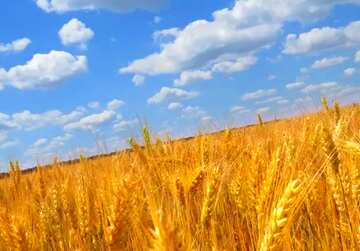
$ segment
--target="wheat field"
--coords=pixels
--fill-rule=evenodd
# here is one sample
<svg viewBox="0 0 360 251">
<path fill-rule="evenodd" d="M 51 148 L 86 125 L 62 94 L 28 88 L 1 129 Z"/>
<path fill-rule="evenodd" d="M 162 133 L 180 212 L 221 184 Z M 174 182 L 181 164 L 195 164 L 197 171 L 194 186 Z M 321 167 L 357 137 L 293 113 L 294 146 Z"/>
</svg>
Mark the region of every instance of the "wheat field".
<svg viewBox="0 0 360 251">
<path fill-rule="evenodd" d="M 78 164 L 65 165 L 57 161 L 49 168 L 38 167 L 33 173 L 21 174 L 19 162 L 10 162 L 9 177 L 0 180 L 0 250 L 203 250 L 360 250 L 360 107 L 355 105 L 341 108 L 337 102 L 330 106 L 324 98 L 322 112 L 287 120 L 264 123 L 259 115 L 259 125 L 251 127 L 227 130 L 221 133 L 209 135 L 199 135 L 190 140 L 152 139 L 147 129 L 143 129 L 143 142 L 129 141 L 132 150 L 93 160 L 82 158 Z"/>
</svg>

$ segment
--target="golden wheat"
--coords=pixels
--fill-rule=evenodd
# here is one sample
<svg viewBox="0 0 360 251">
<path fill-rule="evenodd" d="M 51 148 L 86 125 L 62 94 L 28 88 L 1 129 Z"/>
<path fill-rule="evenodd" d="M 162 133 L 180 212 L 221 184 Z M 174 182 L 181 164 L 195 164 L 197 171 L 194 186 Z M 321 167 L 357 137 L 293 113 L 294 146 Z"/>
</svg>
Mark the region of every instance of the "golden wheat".
<svg viewBox="0 0 360 251">
<path fill-rule="evenodd" d="M 129 140 L 130 150 L 107 156 L 90 160 L 82 156 L 78 162 L 63 164 L 56 159 L 49 168 L 38 167 L 33 172 L 21 173 L 20 162 L 10 162 L 8 176 L 0 179 L 0 250 L 152 250 L 156 251 L 227 250 L 360 250 L 360 127 L 359 106 L 342 107 L 337 103 L 330 107 L 325 97 L 322 101 L 324 111 L 292 119 L 267 122 L 258 114 L 258 125 L 237 129 L 226 129 L 223 133 L 203 134 L 188 140 L 153 139 L 148 128 L 142 129 L 143 141 Z"/>
</svg>

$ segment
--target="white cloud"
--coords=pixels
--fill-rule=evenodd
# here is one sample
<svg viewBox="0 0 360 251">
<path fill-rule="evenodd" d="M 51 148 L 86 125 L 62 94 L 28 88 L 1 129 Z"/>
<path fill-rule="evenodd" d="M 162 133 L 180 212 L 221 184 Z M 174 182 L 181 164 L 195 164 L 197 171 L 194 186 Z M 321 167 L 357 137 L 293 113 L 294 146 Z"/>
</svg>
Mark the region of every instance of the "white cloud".
<svg viewBox="0 0 360 251">
<path fill-rule="evenodd" d="M 283 53 L 288 54 L 299 54 L 328 49 L 339 47 L 348 46 L 354 46 L 360 42 L 360 36 L 358 35 L 360 32 L 360 21 L 350 23 L 347 27 L 333 28 L 331 27 L 315 28 L 308 32 L 302 33 L 298 35 L 294 34 L 289 34 L 286 39 L 285 46 Z"/>
<path fill-rule="evenodd" d="M 66 130 L 73 130 L 78 129 L 87 130 L 91 130 L 100 125 L 104 123 L 109 121 L 115 117 L 116 113 L 113 111 L 106 110 L 101 113 L 89 115 L 80 119 L 79 121 L 70 123 L 65 125 L 64 128 Z"/>
<path fill-rule="evenodd" d="M 166 43 L 162 44 L 160 52 L 152 54 L 142 59 L 136 60 L 126 67 L 119 70 L 123 73 L 130 73 L 156 75 L 156 74 L 173 73 L 184 71 L 191 69 L 210 68 L 216 63 L 221 63 L 219 60 L 230 55 L 233 63 L 235 58 L 243 56 L 250 56 L 253 51 L 263 47 L 271 43 L 273 39 L 281 28 L 281 24 L 270 17 L 264 14 L 264 8 L 250 1 L 236 1 L 235 6 L 231 9 L 224 9 L 214 12 L 212 21 L 202 20 L 197 20 L 189 24 L 183 29 L 171 29 L 171 35 L 175 35 L 173 40 Z M 154 36 L 159 38 L 159 34 L 169 34 L 168 32 L 158 33 Z M 258 19 L 252 15 L 259 15 Z"/>
<path fill-rule="evenodd" d="M 268 107 L 263 107 L 258 109 L 257 108 L 256 113 L 264 113 L 269 111 L 271 109 Z"/>
<path fill-rule="evenodd" d="M 302 89 L 302 92 L 305 93 L 316 92 L 329 91 L 331 89 L 339 87 L 337 86 L 339 85 L 335 82 L 326 82 L 318 84 L 313 84 L 309 85 Z"/>
<path fill-rule="evenodd" d="M 257 51 L 272 44 L 280 31 L 285 21 L 310 21 L 317 20 L 328 15 L 334 6 L 340 4 L 352 3 L 359 4 L 359 0 L 339 0 L 333 1 L 315 0 L 250 0 L 246 1 L 236 1 L 233 7 L 215 11 L 212 15 L 211 20 L 197 20 L 190 23 L 182 29 L 178 28 L 171 29 L 171 40 L 161 44 L 160 51 L 149 55 L 144 58 L 133 61 L 127 66 L 120 69 L 120 73 L 129 73 L 155 75 L 159 74 L 172 73 L 198 69 L 203 70 L 209 69 L 222 58 L 231 55 L 233 62 L 235 58 L 244 57 L 250 57 Z M 159 33 L 153 37 L 158 37 L 161 32 Z M 169 28 L 166 33 L 169 34 Z M 291 38 L 294 40 L 294 34 Z"/>
<path fill-rule="evenodd" d="M 360 87 L 348 86 L 346 86 L 342 88 L 333 93 L 333 96 L 336 98 L 343 98 L 347 96 L 352 96 L 352 95 L 356 97 L 356 102 L 358 102 L 358 98 L 360 93 Z"/>
<path fill-rule="evenodd" d="M 17 146 L 20 142 L 17 140 L 13 140 L 5 142 L 0 145 L 0 149 L 6 149 L 11 148 Z"/>
<path fill-rule="evenodd" d="M 327 16 L 331 11 L 334 6 L 344 4 L 360 4 L 360 0 L 335 0 L 331 1 L 323 0 L 249 0 L 249 2 L 259 5 L 269 10 L 269 11 L 272 16 L 282 20 L 301 21 L 305 22 L 314 21 L 318 20 Z"/>
<path fill-rule="evenodd" d="M 125 102 L 121 100 L 115 99 L 113 100 L 109 102 L 108 101 L 107 108 L 110 110 L 116 110 L 122 106 L 125 105 Z"/>
<path fill-rule="evenodd" d="M 184 108 L 183 107 L 182 114 L 183 112 L 182 117 L 187 118 L 197 118 L 202 117 L 207 115 L 206 111 L 205 111 L 198 106 L 188 106 Z"/>
<path fill-rule="evenodd" d="M 12 114 L 11 117 L 11 122 L 15 127 L 19 129 L 23 129 L 29 131 L 45 127 L 51 125 L 63 125 L 77 120 L 83 115 L 83 111 L 75 110 L 69 113 L 64 113 L 58 110 L 53 110 L 42 113 L 33 113 L 27 110 L 24 111 Z"/>
<path fill-rule="evenodd" d="M 30 45 L 31 41 L 30 39 L 26 38 L 23 38 L 15 40 L 13 42 L 4 44 L 0 42 L 0 52 L 19 52 L 24 50 Z"/>
<path fill-rule="evenodd" d="M 61 51 L 52 51 L 47 54 L 35 54 L 26 64 L 15 66 L 6 71 L 4 69 L 0 69 L 3 73 L 1 74 L 3 79 L 2 81 L 9 85 L 21 90 L 28 89 L 39 89 L 53 87 L 64 81 L 64 80 L 73 76 L 87 71 L 87 60 L 86 56 L 74 56 L 69 53 Z"/>
<path fill-rule="evenodd" d="M 318 60 L 317 60 L 312 64 L 312 68 L 315 69 L 320 69 L 329 67 L 340 64 L 348 60 L 348 59 L 349 58 L 340 56 L 338 57 L 334 57 L 328 58 L 326 57 L 322 59 Z"/>
<path fill-rule="evenodd" d="M 354 75 L 356 71 L 356 69 L 354 68 L 348 68 L 344 70 L 344 72 L 345 76 L 350 77 Z"/>
<path fill-rule="evenodd" d="M 85 111 L 80 107 L 79 107 L 69 113 L 65 113 L 58 110 L 51 110 L 41 113 L 34 113 L 30 111 L 26 110 L 21 112 L 17 112 L 12 114 L 8 114 L 0 113 L 0 131 L 19 130 L 30 131 L 42 128 L 49 126 L 61 126 L 78 120 L 83 116 Z"/>
<path fill-rule="evenodd" d="M 214 64 L 211 70 L 215 72 L 232 73 L 244 71 L 248 69 L 257 62 L 257 60 L 254 56 L 250 55 L 250 56 L 243 57 L 239 57 L 235 56 L 236 58 L 232 60 L 224 60 Z"/>
<path fill-rule="evenodd" d="M 107 110 L 97 114 L 91 114 L 87 109 L 82 106 L 79 106 L 75 109 L 67 113 L 57 110 L 51 110 L 40 113 L 36 113 L 26 110 L 10 114 L 0 113 L 0 139 L 10 131 L 15 130 L 31 131 L 52 126 L 57 126 L 67 130 L 74 129 L 97 129 L 94 127 L 106 122 L 111 119 L 116 117 L 117 121 L 122 119 L 121 114 L 117 114 L 115 110 L 125 103 L 117 98 L 107 103 Z M 94 109 L 99 107 L 99 102 L 92 102 L 91 105 Z"/>
<path fill-rule="evenodd" d="M 257 91 L 244 94 L 241 98 L 244 101 L 252 100 L 275 95 L 277 92 L 277 90 L 275 89 L 268 89 L 266 90 L 262 89 L 257 90 Z"/>
<path fill-rule="evenodd" d="M 236 113 L 238 114 L 250 112 L 250 110 L 245 108 L 246 107 L 240 106 L 235 106 L 231 108 L 230 107 L 230 112 L 232 113 Z"/>
<path fill-rule="evenodd" d="M 286 85 L 286 88 L 290 90 L 293 90 L 298 89 L 306 85 L 305 84 L 304 82 L 292 82 L 294 83 L 290 83 Z"/>
<path fill-rule="evenodd" d="M 140 75 L 134 75 L 132 79 L 132 83 L 133 82 L 135 86 L 139 86 L 144 84 L 145 78 L 144 76 Z"/>
<path fill-rule="evenodd" d="M 59 148 L 64 147 L 66 142 L 70 140 L 73 136 L 71 134 L 67 133 L 66 134 L 49 139 L 44 138 L 40 139 L 35 142 L 28 148 L 24 154 L 25 156 L 34 157 L 40 155 L 43 157 L 45 156 L 47 157 L 50 155 L 54 154 L 54 151 L 59 151 Z"/>
<path fill-rule="evenodd" d="M 174 82 L 174 86 L 181 87 L 179 86 L 184 86 L 198 80 L 210 80 L 212 79 L 212 75 L 211 71 L 204 71 L 197 70 L 193 71 L 185 71 L 181 73 L 179 79 L 176 79 Z"/>
<path fill-rule="evenodd" d="M 181 108 L 182 108 L 182 104 L 177 102 L 173 102 L 168 105 L 168 110 L 177 110 Z"/>
<path fill-rule="evenodd" d="M 291 106 L 288 107 L 293 114 L 298 114 L 299 110 L 303 113 L 304 111 L 307 112 L 314 112 L 319 106 L 320 97 L 312 98 L 312 97 L 307 95 L 299 98 L 296 98 Z"/>
<path fill-rule="evenodd" d="M 100 107 L 100 103 L 98 101 L 94 101 L 89 103 L 88 104 L 87 106 L 92 109 L 95 109 Z"/>
<path fill-rule="evenodd" d="M 88 110 L 83 106 L 77 106 L 75 110 L 81 112 L 85 112 Z"/>
<path fill-rule="evenodd" d="M 360 89 L 359 85 L 352 86 L 350 85 L 340 85 L 338 86 L 330 89 L 326 89 L 321 92 L 321 94 L 329 98 L 330 99 L 339 101 L 342 105 L 350 104 L 359 102 L 360 93 Z"/>
<path fill-rule="evenodd" d="M 214 120 L 212 116 L 203 116 L 205 117 L 201 117 L 201 121 L 204 123 L 208 123 L 213 121 Z"/>
<path fill-rule="evenodd" d="M 41 138 L 39 139 L 33 143 L 32 147 L 38 147 L 43 145 L 47 143 L 48 141 L 48 139 L 46 138 Z"/>
<path fill-rule="evenodd" d="M 0 112 L 0 130 L 8 130 L 16 127 L 17 125 L 12 120 L 10 115 L 6 114 Z"/>
<path fill-rule="evenodd" d="M 193 98 L 199 95 L 199 93 L 197 92 L 193 92 L 187 91 L 177 88 L 162 87 L 160 91 L 153 96 L 148 99 L 148 103 L 151 104 L 157 104 L 162 102 L 168 99 L 172 99 L 183 98 L 187 99 L 189 98 Z"/>
<path fill-rule="evenodd" d="M 360 63 L 360 50 L 358 50 L 355 55 L 355 62 Z"/>
<path fill-rule="evenodd" d="M 132 120 L 121 120 L 116 122 L 113 126 L 114 131 L 118 132 L 125 131 L 129 129 L 138 125 L 139 123 L 138 119 L 134 119 Z"/>
<path fill-rule="evenodd" d="M 172 40 L 179 36 L 180 32 L 180 29 L 178 28 L 171 28 L 169 29 L 165 29 L 157 31 L 155 31 L 152 35 L 154 42 L 159 43 L 161 47 L 170 41 L 174 41 Z"/>
<path fill-rule="evenodd" d="M 123 12 L 130 11 L 136 9 L 149 10 L 153 11 L 158 9 L 166 3 L 166 0 L 111 0 L 35 0 L 38 7 L 42 9 L 47 12 L 56 12 L 61 13 L 70 11 L 85 10 L 94 10 L 101 9 L 113 11 L 118 12 Z"/>
<path fill-rule="evenodd" d="M 284 101 L 285 99 L 281 96 L 276 96 L 274 97 L 268 98 L 264 100 L 258 101 L 257 100 L 256 104 L 266 104 L 271 103 Z"/>
<path fill-rule="evenodd" d="M 82 22 L 76 18 L 72 18 L 68 23 L 64 24 L 60 30 L 59 30 L 58 34 L 61 40 L 62 44 L 66 46 L 71 45 L 77 45 L 81 47 L 79 48 L 86 49 L 87 47 L 87 42 L 93 38 L 95 34 L 95 33 Z"/>
</svg>

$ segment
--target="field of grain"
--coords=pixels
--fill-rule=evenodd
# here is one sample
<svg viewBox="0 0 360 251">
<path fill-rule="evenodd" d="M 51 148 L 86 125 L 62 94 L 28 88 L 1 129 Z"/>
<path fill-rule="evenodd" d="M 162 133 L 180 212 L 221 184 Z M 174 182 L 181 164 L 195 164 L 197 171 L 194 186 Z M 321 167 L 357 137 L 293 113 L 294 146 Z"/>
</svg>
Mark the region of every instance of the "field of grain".
<svg viewBox="0 0 360 251">
<path fill-rule="evenodd" d="M 152 139 L 147 129 L 143 130 L 144 142 L 128 141 L 133 150 L 93 160 L 82 158 L 78 164 L 66 165 L 55 162 L 51 168 L 39 168 L 30 174 L 21 174 L 19 164 L 11 162 L 9 178 L 0 179 L 0 250 L 220 250 L 360 250 L 360 107 L 355 105 L 340 109 L 337 103 L 330 106 L 323 100 L 323 112 L 298 118 L 264 124 L 261 120 L 257 126 L 242 129 L 226 130 L 222 134 L 200 135 L 188 141 L 179 141 Z"/>
</svg>

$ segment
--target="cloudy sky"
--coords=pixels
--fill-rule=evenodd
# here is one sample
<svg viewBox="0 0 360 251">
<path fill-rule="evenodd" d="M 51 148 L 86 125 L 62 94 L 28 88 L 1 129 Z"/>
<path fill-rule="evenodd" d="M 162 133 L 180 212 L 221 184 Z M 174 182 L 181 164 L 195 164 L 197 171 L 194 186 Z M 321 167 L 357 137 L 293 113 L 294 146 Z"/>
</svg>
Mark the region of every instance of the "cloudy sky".
<svg viewBox="0 0 360 251">
<path fill-rule="evenodd" d="M 137 135 L 142 124 L 148 124 L 154 134 L 161 135 L 171 134 L 176 137 L 190 135 L 200 130 L 211 130 L 251 123 L 259 112 L 267 119 L 290 116 L 318 109 L 319 97 L 326 96 L 345 104 L 360 101 L 360 0 L 186 0 L 23 0 L 19 1 L 2 1 L 0 11 L 0 130 L 0 170 L 6 170 L 9 159 L 18 159 L 28 168 L 38 161 L 47 162 L 56 154 L 66 160 L 82 152 L 89 154 L 124 147 L 126 138 Z"/>
</svg>

